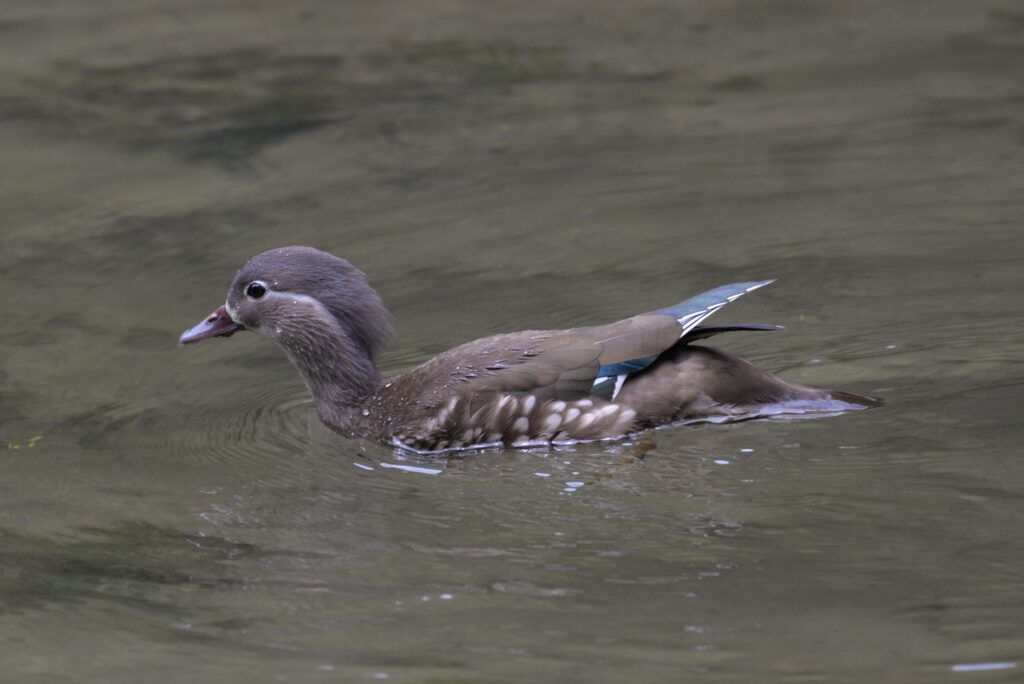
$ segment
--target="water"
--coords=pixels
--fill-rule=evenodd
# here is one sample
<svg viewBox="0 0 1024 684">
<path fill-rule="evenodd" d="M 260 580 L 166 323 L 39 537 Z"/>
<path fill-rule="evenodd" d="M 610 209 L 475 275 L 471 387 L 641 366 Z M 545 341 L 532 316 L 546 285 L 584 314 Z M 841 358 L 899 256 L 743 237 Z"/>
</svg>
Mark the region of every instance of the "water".
<svg viewBox="0 0 1024 684">
<path fill-rule="evenodd" d="M 285 3 L 241 7 L 157 2 L 32 3 L 13 1 L 0 19 L 0 272 L 5 291 L 0 345 L 0 679 L 7 681 L 394 681 L 398 682 L 1019 681 L 1024 664 L 1021 418 L 1022 289 L 1024 16 L 1015 2 L 815 3 Z M 400 372 L 461 341 L 499 331 L 596 323 L 659 307 L 720 283 L 774 277 L 778 282 L 733 305 L 723 319 L 786 324 L 786 332 L 723 337 L 715 343 L 797 381 L 886 397 L 887 407 L 836 418 L 675 427 L 642 436 L 652 442 L 418 458 L 333 436 L 316 422 L 300 381 L 278 350 L 249 334 L 177 350 L 176 336 L 219 304 L 236 269 L 260 249 L 303 242 L 342 254 L 366 271 L 397 317 L 399 336 L 382 365 Z"/>
</svg>

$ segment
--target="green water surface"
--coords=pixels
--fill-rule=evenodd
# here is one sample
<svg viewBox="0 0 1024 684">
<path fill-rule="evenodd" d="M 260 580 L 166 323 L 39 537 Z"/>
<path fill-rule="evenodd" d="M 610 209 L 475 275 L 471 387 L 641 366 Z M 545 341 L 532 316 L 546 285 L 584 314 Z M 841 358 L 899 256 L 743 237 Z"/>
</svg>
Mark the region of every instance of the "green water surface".
<svg viewBox="0 0 1024 684">
<path fill-rule="evenodd" d="M 1010 682 L 1024 679 L 1024 396 L 1024 10 L 1018 1 L 840 2 L 702 0 L 614 2 L 212 2 L 5 0 L 0 22 L 0 682 L 361 682 L 485 683 L 790 682 Z M 636 461 L 628 444 L 470 454 L 449 460 L 409 458 L 382 446 L 339 439 L 317 424 L 303 385 L 280 352 L 252 334 L 178 350 L 176 336 L 221 303 L 236 269 L 259 250 L 300 242 L 332 251 L 363 268 L 397 317 L 398 337 L 381 364 L 396 373 L 462 341 L 502 331 L 599 323 L 650 310 L 725 282 L 778 278 L 718 318 L 784 324 L 786 332 L 716 338 L 715 344 L 800 382 L 886 397 L 887 407 L 836 418 L 679 427 L 646 434 L 656 446 Z"/>
</svg>

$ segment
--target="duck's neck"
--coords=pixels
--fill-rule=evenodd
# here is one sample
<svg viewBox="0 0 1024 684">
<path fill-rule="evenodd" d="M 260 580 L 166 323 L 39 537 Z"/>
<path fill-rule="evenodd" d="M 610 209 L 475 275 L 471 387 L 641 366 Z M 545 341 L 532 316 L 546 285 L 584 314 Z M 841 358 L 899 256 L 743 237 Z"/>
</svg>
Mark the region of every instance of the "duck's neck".
<svg viewBox="0 0 1024 684">
<path fill-rule="evenodd" d="M 281 345 L 297 369 L 312 395 L 318 415 L 324 422 L 343 431 L 353 429 L 365 421 L 362 413 L 364 403 L 381 384 L 381 377 L 371 354 L 342 331 L 335 329 L 329 334 L 311 334 L 300 340 L 292 339 Z"/>
</svg>

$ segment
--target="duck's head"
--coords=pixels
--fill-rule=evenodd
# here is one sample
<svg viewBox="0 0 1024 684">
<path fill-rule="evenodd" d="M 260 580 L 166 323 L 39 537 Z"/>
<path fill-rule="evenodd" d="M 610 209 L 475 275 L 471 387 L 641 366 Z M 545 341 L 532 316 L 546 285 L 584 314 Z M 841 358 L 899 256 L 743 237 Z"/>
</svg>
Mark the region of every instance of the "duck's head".
<svg viewBox="0 0 1024 684">
<path fill-rule="evenodd" d="M 344 260 L 312 247 L 292 246 L 267 251 L 252 258 L 237 274 L 229 289 L 225 303 L 198 324 L 181 334 L 179 344 L 188 344 L 214 337 L 227 337 L 242 329 L 256 331 L 282 347 L 316 395 L 318 386 L 326 382 L 342 382 L 340 376 L 365 376 L 367 362 L 375 377 L 374 357 L 383 348 L 391 332 L 391 317 L 363 273 Z"/>
</svg>

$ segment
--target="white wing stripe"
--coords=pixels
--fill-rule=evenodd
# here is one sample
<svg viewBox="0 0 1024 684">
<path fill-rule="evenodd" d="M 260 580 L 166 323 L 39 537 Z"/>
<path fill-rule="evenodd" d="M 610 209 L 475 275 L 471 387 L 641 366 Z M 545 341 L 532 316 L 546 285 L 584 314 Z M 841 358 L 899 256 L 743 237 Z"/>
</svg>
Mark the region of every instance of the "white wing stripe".
<svg viewBox="0 0 1024 684">
<path fill-rule="evenodd" d="M 773 279 L 756 283 L 749 287 L 745 288 L 743 292 L 737 293 L 726 297 L 723 301 L 712 304 L 702 310 L 690 313 L 677 319 L 682 327 L 680 338 L 687 334 L 707 318 L 729 303 L 733 302 L 740 297 L 775 281 Z"/>
<path fill-rule="evenodd" d="M 612 394 L 611 399 L 613 401 L 615 400 L 623 385 L 626 379 L 628 374 L 621 374 L 617 376 L 616 381 L 615 387 Z"/>
</svg>

